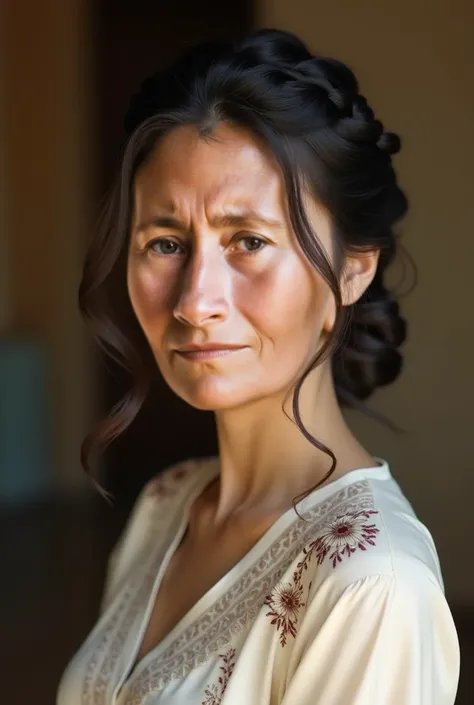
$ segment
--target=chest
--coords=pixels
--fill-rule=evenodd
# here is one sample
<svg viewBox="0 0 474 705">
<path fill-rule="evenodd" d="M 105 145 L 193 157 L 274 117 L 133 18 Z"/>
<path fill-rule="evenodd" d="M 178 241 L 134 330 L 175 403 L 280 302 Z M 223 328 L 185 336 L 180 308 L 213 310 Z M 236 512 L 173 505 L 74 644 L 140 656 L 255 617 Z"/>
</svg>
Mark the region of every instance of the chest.
<svg viewBox="0 0 474 705">
<path fill-rule="evenodd" d="M 220 540 L 204 544 L 200 546 L 192 545 L 185 540 L 177 549 L 167 565 L 159 586 L 137 658 L 137 663 L 161 642 L 204 595 L 236 566 L 254 545 L 259 537 L 253 536 L 235 536 L 230 540 Z"/>
</svg>

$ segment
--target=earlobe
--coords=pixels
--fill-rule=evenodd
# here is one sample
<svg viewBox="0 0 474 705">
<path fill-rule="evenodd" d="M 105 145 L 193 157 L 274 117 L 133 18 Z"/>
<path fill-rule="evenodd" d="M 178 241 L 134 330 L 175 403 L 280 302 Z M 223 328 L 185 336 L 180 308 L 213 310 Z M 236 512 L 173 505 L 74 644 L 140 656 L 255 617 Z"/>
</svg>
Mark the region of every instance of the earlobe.
<svg viewBox="0 0 474 705">
<path fill-rule="evenodd" d="M 332 302 L 330 310 L 324 319 L 322 328 L 324 333 L 329 334 L 332 332 L 335 324 L 336 316 L 336 307 L 334 302 Z"/>
<path fill-rule="evenodd" d="M 323 325 L 323 329 L 324 333 L 329 334 L 331 333 L 334 327 L 334 317 L 329 318 L 329 317 L 324 321 Z"/>
</svg>

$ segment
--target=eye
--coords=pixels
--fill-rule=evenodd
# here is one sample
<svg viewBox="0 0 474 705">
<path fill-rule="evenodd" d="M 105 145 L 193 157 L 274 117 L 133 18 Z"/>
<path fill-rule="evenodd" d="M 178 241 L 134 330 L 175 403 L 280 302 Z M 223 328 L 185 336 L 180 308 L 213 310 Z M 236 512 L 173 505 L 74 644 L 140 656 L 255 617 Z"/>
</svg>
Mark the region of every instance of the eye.
<svg viewBox="0 0 474 705">
<path fill-rule="evenodd" d="M 173 255 L 182 254 L 184 251 L 183 247 L 178 243 L 172 239 L 163 237 L 163 238 L 154 239 L 148 243 L 147 248 L 151 250 L 156 254 L 164 256 L 168 256 Z"/>
<path fill-rule="evenodd" d="M 237 238 L 238 249 L 245 254 L 252 254 L 257 252 L 263 249 L 268 243 L 262 238 L 258 236 L 252 235 L 245 235 Z"/>
</svg>

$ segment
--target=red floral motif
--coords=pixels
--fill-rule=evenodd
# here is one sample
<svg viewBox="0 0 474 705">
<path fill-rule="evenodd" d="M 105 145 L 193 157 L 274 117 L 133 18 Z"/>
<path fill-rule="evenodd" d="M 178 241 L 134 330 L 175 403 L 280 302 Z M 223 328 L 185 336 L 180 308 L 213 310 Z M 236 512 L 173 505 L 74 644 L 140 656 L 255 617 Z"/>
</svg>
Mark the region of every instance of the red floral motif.
<svg viewBox="0 0 474 705">
<path fill-rule="evenodd" d="M 349 557 L 359 549 L 365 551 L 369 545 L 374 546 L 376 534 L 380 531 L 375 525 L 366 522 L 376 511 L 369 511 L 360 511 L 356 513 L 347 513 L 334 519 L 324 530 L 314 543 L 313 548 L 316 554 L 318 564 L 322 564 L 328 553 L 334 569 L 337 564 L 342 562 L 344 556 Z"/>
<path fill-rule="evenodd" d="M 300 608 L 305 606 L 306 603 L 302 601 L 303 591 L 303 587 L 300 582 L 295 580 L 294 584 L 289 583 L 277 585 L 269 596 L 265 600 L 264 604 L 270 607 L 270 611 L 266 615 L 272 618 L 271 624 L 275 624 L 280 634 L 280 642 L 282 646 L 286 645 L 288 635 L 296 636 L 296 625 Z"/>
<path fill-rule="evenodd" d="M 265 599 L 264 604 L 271 608 L 267 615 L 272 618 L 271 624 L 275 624 L 280 635 L 280 645 L 286 646 L 288 635 L 295 637 L 297 624 L 300 610 L 307 605 L 302 599 L 303 595 L 303 586 L 302 581 L 303 575 L 312 559 L 314 554 L 317 559 L 317 565 L 321 565 L 327 556 L 332 563 L 333 568 L 346 557 L 348 558 L 359 549 L 365 551 L 369 546 L 375 546 L 375 538 L 379 530 L 374 524 L 366 522 L 371 516 L 379 512 L 372 510 L 363 510 L 358 512 L 348 512 L 335 518 L 326 525 L 318 537 L 303 549 L 303 559 L 298 563 L 291 583 L 281 584 L 276 585 L 269 596 Z M 312 585 L 310 581 L 308 588 L 308 595 Z"/>
<path fill-rule="evenodd" d="M 159 473 L 149 484 L 147 491 L 150 494 L 157 496 L 162 499 L 175 496 L 179 489 L 181 481 L 189 475 L 191 469 L 189 465 L 183 465 L 181 464 L 168 470 Z"/>
<path fill-rule="evenodd" d="M 219 657 L 223 659 L 224 665 L 219 667 L 223 674 L 218 679 L 218 684 L 212 684 L 205 689 L 204 693 L 206 697 L 204 701 L 202 701 L 201 705 L 220 705 L 222 699 L 235 665 L 236 650 L 232 648 L 225 654 L 220 654 Z"/>
<path fill-rule="evenodd" d="M 188 475 L 189 471 L 189 469 L 184 467 L 177 467 L 173 472 L 173 480 L 179 480 L 183 479 Z"/>
<path fill-rule="evenodd" d="M 177 493 L 177 488 L 169 485 L 168 483 L 161 478 L 155 481 L 153 487 L 153 494 L 163 499 L 168 497 L 172 497 Z"/>
</svg>

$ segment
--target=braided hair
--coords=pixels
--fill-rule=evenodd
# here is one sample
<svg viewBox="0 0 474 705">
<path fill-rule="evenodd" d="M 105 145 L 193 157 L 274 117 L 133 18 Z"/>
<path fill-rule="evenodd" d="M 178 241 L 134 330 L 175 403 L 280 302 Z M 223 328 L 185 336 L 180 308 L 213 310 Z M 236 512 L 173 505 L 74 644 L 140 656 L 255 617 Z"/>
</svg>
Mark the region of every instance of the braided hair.
<svg viewBox="0 0 474 705">
<path fill-rule="evenodd" d="M 279 30 L 259 30 L 237 43 L 205 43 L 194 48 L 167 69 L 147 78 L 132 99 L 124 121 L 128 137 L 117 183 L 104 211 L 101 228 L 89 248 L 79 294 L 80 307 L 104 350 L 132 372 L 135 386 L 82 445 L 82 462 L 87 471 L 92 447 L 110 442 L 130 425 L 147 397 L 154 366 L 149 347 L 131 308 L 126 289 L 126 264 L 131 207 L 131 188 L 136 171 L 150 153 L 157 140 L 178 126 L 194 124 L 202 135 L 209 134 L 220 121 L 249 129 L 270 147 L 280 167 L 286 186 L 291 222 L 302 251 L 332 289 L 338 310 L 334 329 L 294 389 L 293 404 L 294 419 L 308 440 L 330 456 L 333 464 L 323 483 L 337 465 L 334 453 L 306 431 L 299 412 L 299 390 L 310 371 L 330 355 L 336 392 L 340 403 L 357 407 L 379 387 L 393 382 L 402 370 L 401 348 L 407 330 L 394 295 L 385 287 L 384 273 L 398 251 L 394 224 L 406 214 L 408 203 L 398 184 L 391 157 L 401 149 L 397 134 L 386 132 L 361 93 L 353 71 L 337 59 L 312 54 L 296 36 Z M 342 307 L 339 278 L 346 254 L 375 250 L 381 252 L 375 277 L 361 298 L 351 306 Z M 309 222 L 303 204 L 303 182 L 331 215 L 337 261 L 330 263 Z"/>
</svg>

